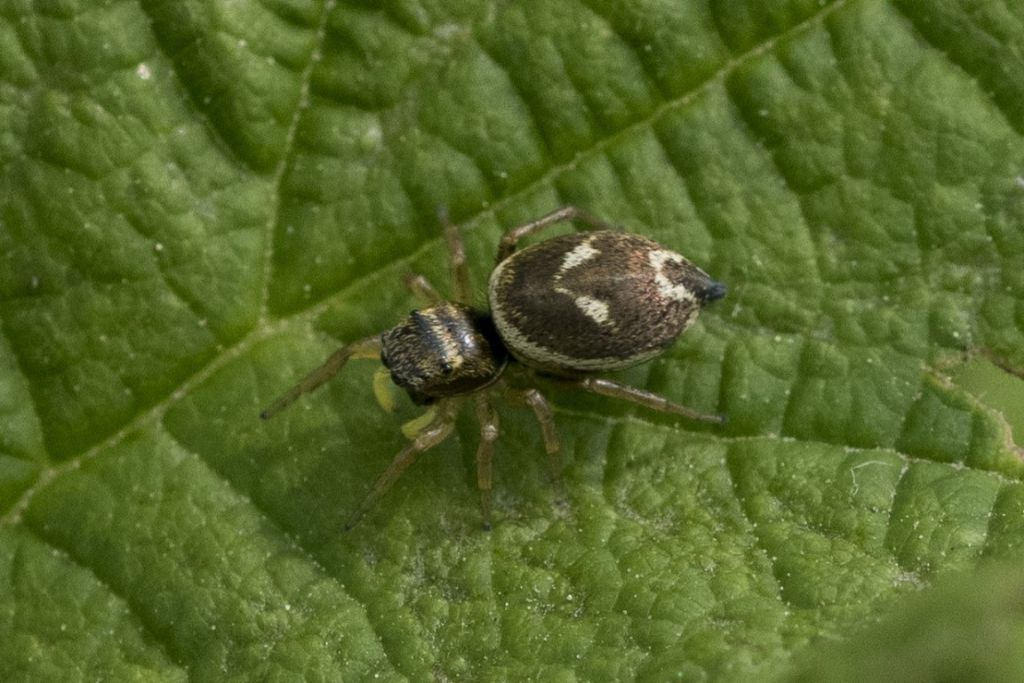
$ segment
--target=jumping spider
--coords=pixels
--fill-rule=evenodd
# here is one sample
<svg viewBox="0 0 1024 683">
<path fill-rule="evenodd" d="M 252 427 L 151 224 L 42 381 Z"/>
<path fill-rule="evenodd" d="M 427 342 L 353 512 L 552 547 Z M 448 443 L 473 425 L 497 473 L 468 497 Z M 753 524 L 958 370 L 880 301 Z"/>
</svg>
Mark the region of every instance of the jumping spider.
<svg viewBox="0 0 1024 683">
<path fill-rule="evenodd" d="M 567 206 L 506 232 L 500 242 L 488 290 L 490 312 L 471 308 L 469 278 L 460 230 L 441 212 L 456 300 L 447 302 L 422 275 L 408 275 L 404 284 L 428 307 L 413 312 L 394 328 L 343 346 L 260 414 L 266 420 L 335 376 L 350 358 L 380 359 L 394 383 L 405 390 L 415 404 L 431 406 L 421 418 L 410 423 L 409 443 L 401 449 L 348 520 L 344 528 L 349 530 L 421 454 L 451 436 L 458 412 L 467 401 L 472 401 L 481 430 L 476 456 L 477 476 L 484 529 L 491 528 L 492 459 L 500 425 L 491 401 L 491 389 L 499 387 L 524 401 L 536 416 L 552 470 L 557 473 L 559 444 L 550 404 L 536 388 L 512 386 L 501 377 L 509 363 L 520 363 L 528 376 L 537 373 L 584 391 L 626 400 L 654 410 L 712 423 L 724 423 L 724 416 L 698 412 L 650 392 L 593 375 L 642 363 L 664 351 L 693 322 L 702 306 L 725 295 L 725 288 L 683 257 L 645 237 L 625 233 L 575 207 Z M 519 241 L 552 225 L 564 221 L 580 221 L 590 230 L 555 237 L 516 251 Z"/>
</svg>

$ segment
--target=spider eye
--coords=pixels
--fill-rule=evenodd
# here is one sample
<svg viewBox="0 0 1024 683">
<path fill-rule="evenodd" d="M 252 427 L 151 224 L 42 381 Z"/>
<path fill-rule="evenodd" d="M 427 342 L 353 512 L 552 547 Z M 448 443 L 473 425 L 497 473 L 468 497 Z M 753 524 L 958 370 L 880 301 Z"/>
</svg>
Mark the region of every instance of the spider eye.
<svg viewBox="0 0 1024 683">
<path fill-rule="evenodd" d="M 451 363 L 446 360 L 442 360 L 440 366 L 441 370 L 444 375 L 450 375 L 453 371 L 453 367 Z"/>
</svg>

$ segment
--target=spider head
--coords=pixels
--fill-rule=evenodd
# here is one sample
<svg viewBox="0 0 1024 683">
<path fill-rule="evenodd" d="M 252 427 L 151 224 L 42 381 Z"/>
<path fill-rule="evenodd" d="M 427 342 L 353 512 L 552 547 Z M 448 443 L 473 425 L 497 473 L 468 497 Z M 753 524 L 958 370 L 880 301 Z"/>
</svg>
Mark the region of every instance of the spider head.
<svg viewBox="0 0 1024 683">
<path fill-rule="evenodd" d="M 440 398 L 471 392 L 493 383 L 500 375 L 507 363 L 508 355 L 495 330 L 489 315 L 452 302 L 443 302 L 429 308 L 412 312 L 403 322 L 381 335 L 381 361 L 389 369 L 392 381 L 407 391 L 414 403 L 422 405 L 431 403 Z"/>
</svg>

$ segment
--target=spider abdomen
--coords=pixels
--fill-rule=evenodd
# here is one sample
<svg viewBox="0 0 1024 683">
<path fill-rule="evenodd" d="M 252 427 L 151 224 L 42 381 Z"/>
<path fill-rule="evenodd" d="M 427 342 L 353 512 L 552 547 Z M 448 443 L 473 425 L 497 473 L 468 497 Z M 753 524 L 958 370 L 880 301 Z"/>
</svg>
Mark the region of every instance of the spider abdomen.
<svg viewBox="0 0 1024 683">
<path fill-rule="evenodd" d="M 703 304 L 722 297 L 726 288 L 682 256 L 643 236 L 612 231 L 603 230 L 558 236 L 519 250 L 498 264 L 489 280 L 489 299 L 494 323 L 509 352 L 522 363 L 547 372 L 568 375 L 625 368 L 650 359 L 670 345 L 694 320 Z"/>
</svg>

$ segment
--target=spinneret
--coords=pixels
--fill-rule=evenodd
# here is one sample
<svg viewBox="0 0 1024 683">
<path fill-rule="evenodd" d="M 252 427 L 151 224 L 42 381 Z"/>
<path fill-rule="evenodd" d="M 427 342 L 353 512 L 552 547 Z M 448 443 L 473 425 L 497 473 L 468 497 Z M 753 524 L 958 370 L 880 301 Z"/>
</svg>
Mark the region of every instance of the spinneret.
<svg viewBox="0 0 1024 683">
<path fill-rule="evenodd" d="M 625 233 L 575 207 L 565 207 L 529 223 L 510 229 L 502 238 L 488 290 L 490 313 L 472 308 L 464 248 L 457 228 L 442 214 L 456 300 L 445 302 L 423 275 L 406 276 L 405 285 L 429 306 L 413 312 L 394 328 L 341 348 L 260 414 L 267 420 L 338 373 L 350 358 L 380 358 L 393 383 L 406 390 L 414 404 L 431 405 L 423 417 L 408 424 L 410 441 L 395 457 L 345 525 L 350 529 L 420 455 L 451 436 L 457 414 L 470 397 L 481 429 L 476 461 L 484 528 L 490 528 L 493 451 L 500 424 L 490 399 L 495 389 L 524 401 L 538 419 L 553 475 L 557 477 L 559 445 L 550 404 L 536 388 L 527 385 L 540 373 L 580 390 L 629 401 L 648 408 L 705 422 L 722 423 L 725 417 L 693 410 L 653 393 L 592 374 L 628 367 L 655 357 L 675 341 L 706 304 L 725 296 L 725 287 L 677 253 L 645 237 Z M 520 240 L 563 221 L 578 221 L 591 231 L 554 237 L 516 252 Z M 507 369 L 515 369 L 522 377 L 511 385 L 503 376 Z"/>
</svg>

